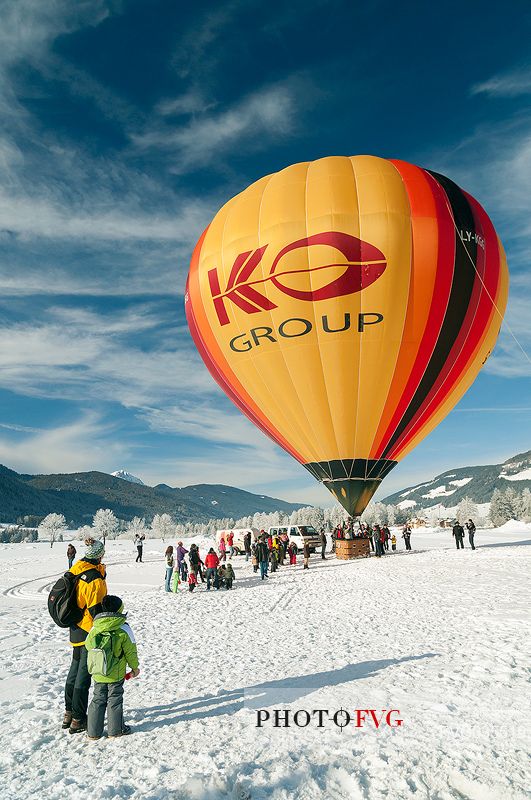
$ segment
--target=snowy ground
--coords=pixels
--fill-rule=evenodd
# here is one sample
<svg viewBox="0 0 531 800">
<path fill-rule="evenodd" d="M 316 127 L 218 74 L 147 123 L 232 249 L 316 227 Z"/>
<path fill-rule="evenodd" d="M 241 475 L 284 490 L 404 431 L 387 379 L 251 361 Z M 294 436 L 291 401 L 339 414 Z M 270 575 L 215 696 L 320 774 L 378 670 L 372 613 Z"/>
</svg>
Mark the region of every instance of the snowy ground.
<svg viewBox="0 0 531 800">
<path fill-rule="evenodd" d="M 529 586 L 530 526 L 516 525 L 476 534 L 477 550 L 456 551 L 450 532 L 413 532 L 413 552 L 396 554 L 352 562 L 312 559 L 310 572 L 287 566 L 262 583 L 242 557 L 234 559 L 237 580 L 234 591 L 167 594 L 162 589 L 164 543 L 148 539 L 144 564 L 135 564 L 131 542 L 110 543 L 106 555 L 109 591 L 124 597 L 140 651 L 142 677 L 126 684 L 126 716 L 135 733 L 126 739 L 92 741 L 60 731 L 63 685 L 70 658 L 66 632 L 54 627 L 46 611 L 47 590 L 66 565 L 65 544 L 0 545 L 0 767 L 2 800 L 89 798 L 142 798 L 146 800 L 241 798 L 315 798 L 507 800 L 528 797 L 529 701 L 526 667 L 529 663 Z M 401 727 L 339 727 L 327 721 L 318 729 L 316 716 L 308 727 L 256 727 L 258 709 L 329 710 L 331 715 L 343 707 L 354 716 L 354 709 L 400 710 Z"/>
</svg>

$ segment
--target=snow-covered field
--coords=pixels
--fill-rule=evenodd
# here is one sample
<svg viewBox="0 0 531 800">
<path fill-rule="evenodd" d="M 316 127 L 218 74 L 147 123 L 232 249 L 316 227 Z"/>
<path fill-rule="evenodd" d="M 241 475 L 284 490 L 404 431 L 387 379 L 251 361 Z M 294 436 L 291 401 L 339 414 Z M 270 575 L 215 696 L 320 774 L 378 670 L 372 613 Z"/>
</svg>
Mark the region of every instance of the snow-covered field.
<svg viewBox="0 0 531 800">
<path fill-rule="evenodd" d="M 404 552 L 401 538 L 398 553 L 349 563 L 312 557 L 311 570 L 286 566 L 262 583 L 242 557 L 233 559 L 237 578 L 234 591 L 167 594 L 163 591 L 163 542 L 147 540 L 144 564 L 136 564 L 131 542 L 110 542 L 106 555 L 109 592 L 123 596 L 140 647 L 141 677 L 126 684 L 126 719 L 135 729 L 129 738 L 93 742 L 60 730 L 63 688 L 70 658 L 66 632 L 55 627 L 46 613 L 47 591 L 66 566 L 65 544 L 0 545 L 0 797 L 4 800 L 88 798 L 162 800 L 193 798 L 305 798 L 508 800 L 527 797 L 531 781 L 528 763 L 530 706 L 526 669 L 529 663 L 529 586 L 530 526 L 514 524 L 497 531 L 478 531 L 475 550 L 456 551 L 450 532 L 413 532 L 411 553 Z M 315 714 L 307 727 L 272 727 L 274 709 L 348 711 L 355 722 L 355 709 L 400 710 L 400 727 L 339 726 Z M 271 720 L 256 728 L 258 710 L 269 711 Z"/>
</svg>

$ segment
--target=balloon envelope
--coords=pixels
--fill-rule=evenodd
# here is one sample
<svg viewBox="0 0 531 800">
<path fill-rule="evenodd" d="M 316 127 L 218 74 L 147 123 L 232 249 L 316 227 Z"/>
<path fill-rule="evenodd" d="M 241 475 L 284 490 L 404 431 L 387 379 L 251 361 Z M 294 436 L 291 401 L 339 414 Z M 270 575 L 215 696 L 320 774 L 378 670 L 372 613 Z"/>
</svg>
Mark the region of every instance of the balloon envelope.
<svg viewBox="0 0 531 800">
<path fill-rule="evenodd" d="M 508 275 L 504 251 L 490 220 L 478 202 L 446 177 L 403 162 L 366 156 L 324 158 L 314 162 L 296 164 L 255 182 L 221 208 L 198 242 L 191 261 L 185 303 L 191 334 L 210 372 L 234 403 L 261 429 L 322 481 L 351 515 L 361 513 L 387 473 L 450 412 L 474 380 L 495 344 L 507 301 Z"/>
</svg>

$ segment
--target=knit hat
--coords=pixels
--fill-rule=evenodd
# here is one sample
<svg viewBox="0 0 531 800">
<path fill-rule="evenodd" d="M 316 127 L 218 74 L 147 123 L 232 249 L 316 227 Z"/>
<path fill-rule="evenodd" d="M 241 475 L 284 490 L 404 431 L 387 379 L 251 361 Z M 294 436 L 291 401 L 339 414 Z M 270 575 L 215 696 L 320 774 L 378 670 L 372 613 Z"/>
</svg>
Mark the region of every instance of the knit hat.
<svg viewBox="0 0 531 800">
<path fill-rule="evenodd" d="M 118 596 L 108 595 L 103 598 L 101 604 L 103 612 L 112 613 L 120 613 L 123 609 L 123 601 Z"/>
<path fill-rule="evenodd" d="M 86 551 L 85 552 L 85 557 L 89 559 L 96 559 L 101 558 L 104 554 L 105 548 L 103 542 L 89 538 L 85 540 Z"/>
</svg>

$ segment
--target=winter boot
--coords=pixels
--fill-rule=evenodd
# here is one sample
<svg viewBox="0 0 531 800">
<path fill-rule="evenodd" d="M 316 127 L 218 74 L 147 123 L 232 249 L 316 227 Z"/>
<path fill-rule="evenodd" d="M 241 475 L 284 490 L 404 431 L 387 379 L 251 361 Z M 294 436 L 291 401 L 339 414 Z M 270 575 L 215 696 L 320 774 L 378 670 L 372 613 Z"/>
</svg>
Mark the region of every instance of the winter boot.
<svg viewBox="0 0 531 800">
<path fill-rule="evenodd" d="M 116 736 L 109 736 L 110 739 L 118 738 L 125 735 L 129 735 L 132 731 L 130 726 L 124 724 L 122 730 L 121 734 L 117 734 Z"/>
<path fill-rule="evenodd" d="M 69 733 L 72 734 L 78 733 L 86 730 L 86 721 L 76 720 L 77 719 L 72 719 L 69 729 Z"/>
<path fill-rule="evenodd" d="M 65 729 L 69 728 L 72 720 L 72 712 L 70 711 L 65 711 L 64 714 L 62 724 L 62 728 Z"/>
</svg>

